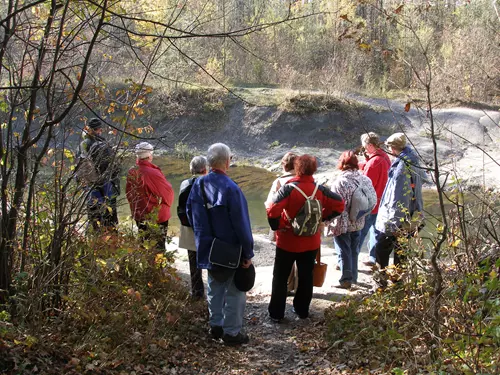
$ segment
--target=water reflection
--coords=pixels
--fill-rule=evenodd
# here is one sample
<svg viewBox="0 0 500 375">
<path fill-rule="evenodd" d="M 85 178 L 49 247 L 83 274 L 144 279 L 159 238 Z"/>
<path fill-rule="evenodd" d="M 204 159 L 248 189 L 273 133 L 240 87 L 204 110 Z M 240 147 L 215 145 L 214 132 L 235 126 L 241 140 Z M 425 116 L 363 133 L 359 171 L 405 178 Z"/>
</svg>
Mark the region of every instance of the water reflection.
<svg viewBox="0 0 500 375">
<path fill-rule="evenodd" d="M 269 228 L 263 202 L 266 198 L 272 183 L 277 175 L 268 171 L 265 169 L 252 166 L 241 165 L 231 166 L 228 174 L 240 187 L 244 193 L 248 203 L 252 226 L 253 230 L 259 232 L 267 232 Z M 166 156 L 156 156 L 153 162 L 160 167 L 168 180 L 173 186 L 175 193 L 175 200 L 172 209 L 172 218 L 170 222 L 170 227 L 175 230 L 180 225 L 176 215 L 176 211 L 179 188 L 182 180 L 191 177 L 189 170 L 189 161 L 179 159 Z M 427 224 L 422 233 L 425 237 L 434 235 L 437 221 L 435 217 L 439 217 L 440 209 L 436 191 L 424 190 L 424 203 L 426 214 Z M 122 195 L 120 201 L 119 213 L 122 222 L 130 215 L 130 211 L 124 195 L 125 187 L 125 177 L 124 175 L 122 186 Z M 132 158 L 124 162 L 124 166 L 128 165 L 132 166 L 135 161 Z M 452 206 L 450 203 L 446 210 L 448 211 Z M 125 171 L 129 168 L 123 167 Z"/>
<path fill-rule="evenodd" d="M 269 227 L 263 202 L 264 203 L 272 183 L 276 175 L 264 169 L 251 166 L 241 165 L 236 165 L 229 169 L 228 174 L 240 187 L 244 193 L 248 203 L 252 226 L 253 231 L 267 232 Z M 173 216 L 169 222 L 169 227 L 173 229 L 178 228 L 180 224 L 177 218 L 176 211 L 180 183 L 185 179 L 191 177 L 189 170 L 189 161 L 182 160 L 166 156 L 155 156 L 153 163 L 161 168 L 167 179 L 173 186 L 175 193 L 175 200 L 171 211 Z M 131 215 L 124 193 L 125 189 L 125 175 L 122 181 L 122 195 L 120 198 L 119 214 L 122 222 Z M 133 165 L 134 159 L 124 161 L 124 165 Z M 129 170 L 124 167 L 123 170 Z"/>
</svg>

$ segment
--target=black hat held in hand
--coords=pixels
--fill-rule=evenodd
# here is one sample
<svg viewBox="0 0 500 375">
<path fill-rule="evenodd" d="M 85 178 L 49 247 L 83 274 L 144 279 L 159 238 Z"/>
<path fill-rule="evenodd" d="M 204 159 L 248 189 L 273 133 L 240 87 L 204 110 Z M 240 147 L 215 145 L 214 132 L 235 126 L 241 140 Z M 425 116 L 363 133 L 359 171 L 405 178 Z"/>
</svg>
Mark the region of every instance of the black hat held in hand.
<svg viewBox="0 0 500 375">
<path fill-rule="evenodd" d="M 243 292 L 247 292 L 253 288 L 255 281 L 256 274 L 254 265 L 252 263 L 248 268 L 238 267 L 236 270 L 234 278 L 234 283 L 237 289 Z"/>
</svg>

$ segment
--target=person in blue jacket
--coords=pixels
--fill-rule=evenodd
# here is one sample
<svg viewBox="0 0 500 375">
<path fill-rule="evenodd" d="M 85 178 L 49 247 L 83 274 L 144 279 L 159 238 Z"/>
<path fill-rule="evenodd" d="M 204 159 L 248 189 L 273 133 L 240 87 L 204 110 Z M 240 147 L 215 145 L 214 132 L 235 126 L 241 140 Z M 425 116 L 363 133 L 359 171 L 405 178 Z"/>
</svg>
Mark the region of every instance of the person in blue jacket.
<svg viewBox="0 0 500 375">
<path fill-rule="evenodd" d="M 234 270 L 213 265 L 209 260 L 209 255 L 212 242 L 215 237 L 228 243 L 242 246 L 241 267 L 248 268 L 252 263 L 254 242 L 252 234 L 247 202 L 242 192 L 236 183 L 229 178 L 226 173 L 230 165 L 231 155 L 230 148 L 222 143 L 216 143 L 209 147 L 207 158 L 210 170 L 206 176 L 198 178 L 194 183 L 188 198 L 186 209 L 188 219 L 194 231 L 195 240 L 197 251 L 197 264 L 199 269 L 208 269 L 207 288 L 207 295 L 209 314 L 210 333 L 214 339 L 222 338 L 225 344 L 230 345 L 246 344 L 249 340 L 248 335 L 242 331 L 243 319 L 246 302 L 246 293 L 237 289 L 234 283 Z M 203 194 L 201 190 L 202 185 L 204 187 L 208 203 L 205 209 Z"/>
<path fill-rule="evenodd" d="M 422 176 L 422 170 L 419 166 L 418 157 L 413 149 L 408 146 L 406 136 L 402 133 L 394 133 L 385 142 L 391 154 L 395 156 L 388 173 L 388 180 L 380 201 L 379 211 L 375 222 L 376 236 L 375 253 L 377 262 L 382 269 L 388 266 L 390 255 L 398 243 L 398 237 L 410 227 L 410 222 L 416 222 L 419 226 L 423 221 Z M 396 251 L 394 257 L 394 265 L 401 264 L 401 255 Z"/>
</svg>

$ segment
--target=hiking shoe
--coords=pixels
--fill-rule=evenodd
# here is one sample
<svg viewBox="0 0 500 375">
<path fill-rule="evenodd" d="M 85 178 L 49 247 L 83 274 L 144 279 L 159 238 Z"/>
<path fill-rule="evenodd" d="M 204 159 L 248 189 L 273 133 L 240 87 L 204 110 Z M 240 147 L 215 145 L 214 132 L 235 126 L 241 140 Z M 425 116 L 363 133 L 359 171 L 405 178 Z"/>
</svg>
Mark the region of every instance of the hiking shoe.
<svg viewBox="0 0 500 375">
<path fill-rule="evenodd" d="M 292 312 L 297 315 L 300 319 L 306 319 L 310 316 L 309 315 L 308 313 L 304 314 L 300 314 L 294 309 L 296 308 L 292 308 Z"/>
<path fill-rule="evenodd" d="M 270 315 L 269 316 L 270 320 L 274 323 L 280 323 L 285 319 L 283 318 L 275 318 Z"/>
<path fill-rule="evenodd" d="M 225 345 L 234 346 L 248 343 L 249 341 L 249 336 L 245 333 L 239 332 L 237 335 L 233 336 L 228 334 L 224 334 L 222 337 L 223 340 Z"/>
<path fill-rule="evenodd" d="M 337 288 L 344 289 L 348 290 L 351 289 L 352 283 L 348 281 L 344 281 L 340 282 L 340 284 L 335 286 Z"/>
<path fill-rule="evenodd" d="M 375 271 L 373 277 L 373 279 L 377 287 L 385 289 L 388 285 L 388 281 L 389 277 L 385 271 L 386 270 L 382 270 L 380 271 Z"/>
<path fill-rule="evenodd" d="M 223 328 L 220 326 L 214 326 L 210 327 L 210 334 L 213 339 L 217 340 L 223 337 Z"/>
</svg>

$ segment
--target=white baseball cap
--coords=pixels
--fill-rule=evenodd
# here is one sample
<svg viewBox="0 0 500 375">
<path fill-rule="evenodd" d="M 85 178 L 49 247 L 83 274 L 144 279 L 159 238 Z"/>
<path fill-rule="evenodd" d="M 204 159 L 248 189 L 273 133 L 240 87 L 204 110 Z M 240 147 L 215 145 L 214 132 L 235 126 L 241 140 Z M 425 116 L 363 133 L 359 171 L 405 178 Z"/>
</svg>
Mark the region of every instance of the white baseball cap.
<svg viewBox="0 0 500 375">
<path fill-rule="evenodd" d="M 135 146 L 135 152 L 138 158 L 140 159 L 144 159 L 150 156 L 152 156 L 154 148 L 150 143 L 146 142 L 141 142 Z"/>
</svg>

